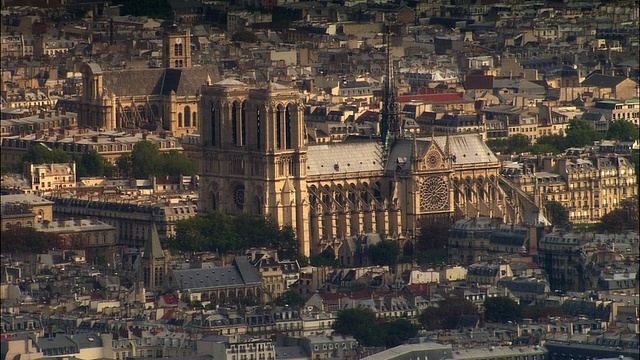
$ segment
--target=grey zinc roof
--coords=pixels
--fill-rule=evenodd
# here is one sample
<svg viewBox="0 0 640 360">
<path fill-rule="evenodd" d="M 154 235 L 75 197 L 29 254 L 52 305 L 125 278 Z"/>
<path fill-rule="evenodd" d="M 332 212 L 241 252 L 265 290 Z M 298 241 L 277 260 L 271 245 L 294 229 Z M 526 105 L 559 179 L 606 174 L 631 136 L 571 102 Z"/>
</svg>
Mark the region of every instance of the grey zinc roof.
<svg viewBox="0 0 640 360">
<path fill-rule="evenodd" d="M 0 201 L 3 206 L 10 203 L 26 203 L 32 205 L 46 205 L 53 204 L 53 202 L 49 200 L 43 198 L 32 194 L 12 194 L 8 195 L 4 195 L 0 196 Z"/>
<path fill-rule="evenodd" d="M 312 145 L 308 147 L 307 176 L 321 175 L 340 174 L 373 171 L 383 171 L 384 169 L 382 162 L 382 151 L 381 144 L 377 141 L 368 141 L 364 142 L 343 143 L 328 145 Z"/>
<path fill-rule="evenodd" d="M 217 267 L 205 269 L 203 268 L 183 270 L 174 270 L 174 276 L 180 289 L 212 289 L 232 287 L 249 285 L 260 284 L 261 280 L 259 275 L 255 269 L 250 264 L 246 258 L 241 257 L 237 257 L 232 266 Z"/>
<path fill-rule="evenodd" d="M 451 155 L 456 157 L 454 165 L 459 165 L 483 163 L 499 163 L 498 159 L 482 140 L 481 138 L 475 135 L 453 135 L 449 137 L 449 146 Z M 434 138 L 440 149 L 446 149 L 446 136 L 438 136 Z"/>
</svg>

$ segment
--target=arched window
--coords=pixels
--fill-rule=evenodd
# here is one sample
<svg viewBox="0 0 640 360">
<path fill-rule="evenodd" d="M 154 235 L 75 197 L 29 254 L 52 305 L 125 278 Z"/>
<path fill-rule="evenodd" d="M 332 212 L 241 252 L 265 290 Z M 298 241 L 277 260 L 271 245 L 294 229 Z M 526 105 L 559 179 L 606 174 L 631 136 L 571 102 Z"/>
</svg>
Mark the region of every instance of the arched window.
<svg viewBox="0 0 640 360">
<path fill-rule="evenodd" d="M 195 127 L 197 126 L 197 113 L 194 111 L 192 114 L 192 126 Z"/>
<path fill-rule="evenodd" d="M 140 118 L 146 120 L 146 116 L 145 107 L 141 105 L 140 104 L 137 108 L 138 116 L 139 114 Z"/>
<path fill-rule="evenodd" d="M 212 102 L 211 107 L 211 137 L 212 145 L 216 145 L 216 112 L 214 104 Z"/>
<path fill-rule="evenodd" d="M 175 60 L 175 67 L 179 67 L 179 61 L 177 60 Z"/>
<path fill-rule="evenodd" d="M 246 101 L 243 101 L 241 107 L 241 120 L 240 118 L 241 124 L 241 146 L 244 146 L 246 143 Z"/>
<path fill-rule="evenodd" d="M 180 44 L 174 44 L 174 54 L 175 56 L 179 56 L 180 48 Z"/>
<path fill-rule="evenodd" d="M 159 114 L 158 107 L 155 105 L 151 105 L 149 117 L 148 119 L 149 123 L 154 124 L 155 124 L 156 120 L 157 119 Z"/>
<path fill-rule="evenodd" d="M 235 100 L 232 105 L 231 114 L 232 139 L 232 143 L 234 146 L 238 146 L 238 104 Z"/>
<path fill-rule="evenodd" d="M 285 143 L 286 149 L 291 149 L 292 147 L 291 120 L 291 105 L 287 105 L 286 107 L 285 114 L 285 132 L 286 130 L 285 137 Z"/>
<path fill-rule="evenodd" d="M 261 112 L 259 107 L 256 107 L 256 145 L 258 149 L 261 147 Z"/>
<path fill-rule="evenodd" d="M 183 124 L 183 118 L 182 113 L 178 113 L 178 127 L 181 128 L 182 128 Z"/>
<path fill-rule="evenodd" d="M 278 105 L 276 112 L 276 149 L 282 149 L 282 123 L 284 119 L 283 118 L 283 110 L 282 105 Z"/>
<path fill-rule="evenodd" d="M 186 127 L 190 127 L 191 125 L 191 110 L 189 106 L 186 106 L 184 109 L 184 126 Z"/>
</svg>

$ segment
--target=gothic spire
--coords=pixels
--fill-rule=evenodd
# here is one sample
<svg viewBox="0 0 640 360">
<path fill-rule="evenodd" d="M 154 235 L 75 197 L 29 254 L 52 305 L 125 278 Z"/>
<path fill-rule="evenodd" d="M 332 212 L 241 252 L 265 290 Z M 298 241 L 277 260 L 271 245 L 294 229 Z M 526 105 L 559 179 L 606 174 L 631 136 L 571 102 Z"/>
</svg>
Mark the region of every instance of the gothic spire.
<svg viewBox="0 0 640 360">
<path fill-rule="evenodd" d="M 383 155 L 386 159 L 392 141 L 398 138 L 400 133 L 398 118 L 397 100 L 396 95 L 394 69 L 391 57 L 390 30 L 387 24 L 385 30 L 386 56 L 386 73 L 384 85 L 382 117 L 381 126 L 381 138 L 383 142 Z"/>
</svg>

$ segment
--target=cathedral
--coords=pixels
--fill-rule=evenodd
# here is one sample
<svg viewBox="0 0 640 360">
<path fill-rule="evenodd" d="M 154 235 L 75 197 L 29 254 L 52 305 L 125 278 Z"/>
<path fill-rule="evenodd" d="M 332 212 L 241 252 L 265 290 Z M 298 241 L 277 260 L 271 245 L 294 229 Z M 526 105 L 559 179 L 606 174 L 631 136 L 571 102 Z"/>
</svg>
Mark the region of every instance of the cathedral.
<svg viewBox="0 0 640 360">
<path fill-rule="evenodd" d="M 299 91 L 273 82 L 263 87 L 254 87 L 235 80 L 226 79 L 202 88 L 199 106 L 202 151 L 199 205 L 201 211 L 218 210 L 233 214 L 246 213 L 273 216 L 281 226 L 288 225 L 293 227 L 300 242 L 300 252 L 307 256 L 318 253 L 330 246 L 337 250 L 346 237 L 369 233 L 383 234 L 387 237 L 412 241 L 418 220 L 449 221 L 465 217 L 490 216 L 508 219 L 517 215 L 499 184 L 500 161 L 478 136 L 473 134 L 414 138 L 397 137 L 383 144 L 379 139 L 355 139 L 336 144 L 308 145 L 303 114 L 304 107 Z"/>
<path fill-rule="evenodd" d="M 151 130 L 167 130 L 177 137 L 198 132 L 199 117 L 198 108 L 200 87 L 218 79 L 218 69 L 214 66 L 205 66 L 191 67 L 190 31 L 180 31 L 175 28 L 167 28 L 163 36 L 163 68 L 154 68 L 138 70 L 132 69 L 104 71 L 98 63 L 90 62 L 83 64 L 80 69 L 83 81 L 82 93 L 79 99 L 78 114 L 78 127 L 88 127 L 107 130 L 119 130 L 127 128 L 143 128 Z"/>
</svg>

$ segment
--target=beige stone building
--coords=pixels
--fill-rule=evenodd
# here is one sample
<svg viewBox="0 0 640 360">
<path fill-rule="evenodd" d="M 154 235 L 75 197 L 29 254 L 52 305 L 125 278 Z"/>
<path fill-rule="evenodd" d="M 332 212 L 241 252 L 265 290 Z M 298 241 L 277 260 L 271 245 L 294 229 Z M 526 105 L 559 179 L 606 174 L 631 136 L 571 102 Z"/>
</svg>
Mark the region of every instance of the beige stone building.
<svg viewBox="0 0 640 360">
<path fill-rule="evenodd" d="M 79 100 L 78 123 L 80 127 L 89 127 L 109 130 L 129 128 L 164 129 L 179 137 L 186 134 L 192 134 L 198 130 L 199 117 L 198 112 L 199 90 L 202 85 L 210 84 L 219 77 L 217 67 L 191 67 L 191 57 L 190 32 L 170 28 L 163 33 L 163 68 L 155 68 L 140 70 L 128 70 L 105 71 L 95 62 L 85 63 L 81 68 L 83 80 L 83 89 Z"/>
<path fill-rule="evenodd" d="M 569 212 L 569 221 L 575 223 L 591 223 L 599 221 L 601 216 L 617 208 L 623 199 L 639 196 L 634 166 L 624 157 L 613 156 L 609 157 L 601 156 L 593 158 L 546 157 L 540 159 L 537 168 L 530 164 L 514 163 L 505 167 L 503 174 L 518 187 L 529 195 L 542 207 L 550 201 L 560 202 Z"/>
<path fill-rule="evenodd" d="M 2 229 L 8 229 L 15 226 L 20 227 L 33 227 L 37 224 L 47 221 L 52 221 L 53 217 L 53 202 L 32 194 L 15 194 L 11 195 L 3 195 L 0 197 L 1 203 L 1 209 Z"/>
<path fill-rule="evenodd" d="M 76 187 L 76 166 L 75 162 L 68 163 L 54 164 L 55 163 L 38 165 L 25 163 L 25 177 L 32 190 L 38 191 L 42 193 L 49 193 L 54 191 L 72 188 Z"/>
<path fill-rule="evenodd" d="M 81 69 L 83 76 L 83 91 L 79 100 L 78 121 L 79 126 L 111 130 L 129 128 L 163 129 L 173 132 L 174 136 L 180 136 L 198 131 L 198 88 L 218 77 L 216 67 L 194 67 L 155 69 L 103 71 L 97 63 L 85 63 Z"/>
<path fill-rule="evenodd" d="M 418 139 L 398 138 L 386 150 L 378 140 L 349 142 L 332 145 L 307 145 L 302 103 L 298 91 L 272 82 L 265 88 L 252 88 L 236 80 L 223 80 L 211 86 L 203 86 L 200 104 L 202 146 L 199 211 L 220 210 L 229 213 L 246 213 L 272 215 L 280 225 L 292 225 L 301 244 L 300 252 L 306 255 L 319 252 L 330 245 L 336 250 L 345 237 L 374 232 L 397 238 L 410 238 L 419 219 L 426 218 L 448 222 L 452 219 L 479 215 L 505 217 L 514 215 L 505 211 L 505 196 L 498 184 L 500 162 L 477 135 L 457 135 Z"/>
</svg>

